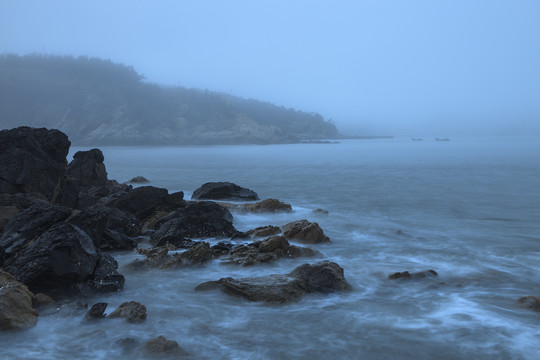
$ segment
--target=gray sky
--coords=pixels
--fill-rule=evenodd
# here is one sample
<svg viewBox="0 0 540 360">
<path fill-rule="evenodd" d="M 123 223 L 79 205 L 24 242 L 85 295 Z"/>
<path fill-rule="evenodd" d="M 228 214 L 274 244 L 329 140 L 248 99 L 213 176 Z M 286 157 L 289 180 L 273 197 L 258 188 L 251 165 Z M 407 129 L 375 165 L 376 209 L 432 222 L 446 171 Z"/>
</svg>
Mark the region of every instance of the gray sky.
<svg viewBox="0 0 540 360">
<path fill-rule="evenodd" d="M 540 134 L 540 0 L 327 0 L 202 0 L 184 1 L 158 0 L 146 1 L 126 0 L 58 1 L 0 0 L 0 52 L 84 55 L 109 59 L 129 65 L 153 82 L 214 90 L 271 102 L 288 107 L 321 113 L 326 119 L 332 118 L 341 130 L 359 133 L 413 136 L 445 136 L 469 134 Z"/>
</svg>

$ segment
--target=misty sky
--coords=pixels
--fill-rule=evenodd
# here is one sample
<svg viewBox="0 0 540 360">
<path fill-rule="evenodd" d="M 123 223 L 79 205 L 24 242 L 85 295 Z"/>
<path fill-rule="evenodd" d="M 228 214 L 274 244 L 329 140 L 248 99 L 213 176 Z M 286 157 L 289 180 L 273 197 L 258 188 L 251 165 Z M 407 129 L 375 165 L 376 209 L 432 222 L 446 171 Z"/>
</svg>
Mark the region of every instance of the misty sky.
<svg viewBox="0 0 540 360">
<path fill-rule="evenodd" d="M 130 65 L 152 82 L 213 90 L 254 98 L 323 115 L 334 120 L 340 130 L 363 134 L 382 134 L 410 136 L 445 136 L 469 134 L 491 134 L 540 133 L 540 0 L 354 0 L 348 1 L 286 0 L 204 0 L 182 1 L 163 0 L 143 1 L 127 0 L 57 1 L 0 0 L 0 53 L 37 53 L 99 57 Z"/>
</svg>

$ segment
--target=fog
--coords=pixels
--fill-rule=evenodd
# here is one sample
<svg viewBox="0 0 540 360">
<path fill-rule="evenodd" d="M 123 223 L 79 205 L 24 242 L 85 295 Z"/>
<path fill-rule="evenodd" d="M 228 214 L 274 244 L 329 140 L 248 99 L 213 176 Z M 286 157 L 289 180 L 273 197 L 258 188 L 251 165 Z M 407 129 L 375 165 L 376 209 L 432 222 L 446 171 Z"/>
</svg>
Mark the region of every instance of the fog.
<svg viewBox="0 0 540 360">
<path fill-rule="evenodd" d="M 98 57 L 132 66 L 150 82 L 213 90 L 266 101 L 300 110 L 317 112 L 334 121 L 342 132 L 373 135 L 426 136 L 540 134 L 540 2 L 535 0 L 463 0 L 441 1 L 424 0 L 352 1 L 252 1 L 244 0 L 222 1 L 58 1 L 0 0 L 0 53 L 30 54 L 35 53 Z"/>
</svg>

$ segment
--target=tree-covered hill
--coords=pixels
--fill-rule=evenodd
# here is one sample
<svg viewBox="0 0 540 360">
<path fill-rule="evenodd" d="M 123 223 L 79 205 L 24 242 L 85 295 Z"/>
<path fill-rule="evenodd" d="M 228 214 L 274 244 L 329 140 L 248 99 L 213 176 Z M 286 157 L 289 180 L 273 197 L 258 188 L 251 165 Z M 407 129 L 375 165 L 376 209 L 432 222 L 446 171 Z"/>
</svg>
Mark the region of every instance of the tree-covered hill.
<svg viewBox="0 0 540 360">
<path fill-rule="evenodd" d="M 133 68 L 108 61 L 94 58 L 33 55 L 22 56 L 10 55 L 0 55 L 0 128 L 10 128 L 23 125 L 38 127 L 56 128 L 65 132 L 76 145 L 211 144 L 278 143 L 295 142 L 305 139 L 332 138 L 339 135 L 333 123 L 325 121 L 320 114 L 302 112 L 251 99 L 245 99 L 221 93 L 178 87 L 167 87 L 146 83 Z"/>
</svg>

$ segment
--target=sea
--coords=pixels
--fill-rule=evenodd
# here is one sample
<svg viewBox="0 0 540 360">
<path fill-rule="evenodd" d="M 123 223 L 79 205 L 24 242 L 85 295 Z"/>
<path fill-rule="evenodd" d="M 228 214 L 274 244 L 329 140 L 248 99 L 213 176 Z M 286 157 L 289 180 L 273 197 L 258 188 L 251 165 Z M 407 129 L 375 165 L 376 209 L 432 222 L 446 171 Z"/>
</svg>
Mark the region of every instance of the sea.
<svg viewBox="0 0 540 360">
<path fill-rule="evenodd" d="M 42 313 L 36 326 L 24 332 L 0 334 L 0 359 L 123 359 L 142 358 L 139 351 L 146 341 L 161 335 L 176 342 L 195 359 L 540 359 L 540 313 L 518 306 L 519 297 L 540 294 L 540 137 L 454 137 L 448 141 L 412 141 L 408 138 L 344 140 L 337 144 L 314 143 L 281 145 L 101 147 L 109 177 L 123 183 L 136 176 L 145 176 L 152 186 L 168 188 L 169 192 L 183 191 L 187 200 L 195 189 L 208 181 L 229 181 L 256 191 L 261 199 L 274 198 L 292 205 L 293 213 L 263 214 L 233 213 L 235 227 L 242 231 L 265 225 L 282 225 L 302 218 L 319 224 L 332 242 L 311 246 L 323 254 L 318 258 L 283 259 L 271 264 L 242 267 L 223 263 L 218 259 L 209 264 L 171 271 L 155 270 L 132 272 L 125 265 L 140 256 L 135 251 L 113 252 L 126 279 L 125 289 L 118 293 L 96 295 L 83 300 L 88 304 L 108 302 L 107 314 L 126 301 L 139 301 L 147 307 L 148 318 L 143 324 L 130 324 L 116 318 L 87 323 L 82 320 L 86 310 L 73 304 L 60 304 Z M 343 293 L 306 295 L 298 302 L 280 305 L 253 302 L 216 291 L 197 292 L 193 289 L 202 282 L 228 277 L 238 278 L 288 273 L 301 264 L 329 260 L 340 264 L 353 291 Z M 415 281 L 398 281 L 387 278 L 394 272 L 431 270 L 435 270 L 439 276 Z M 74 152 L 90 148 L 72 147 L 69 160 Z M 212 243 L 223 239 L 204 239 Z"/>
</svg>

